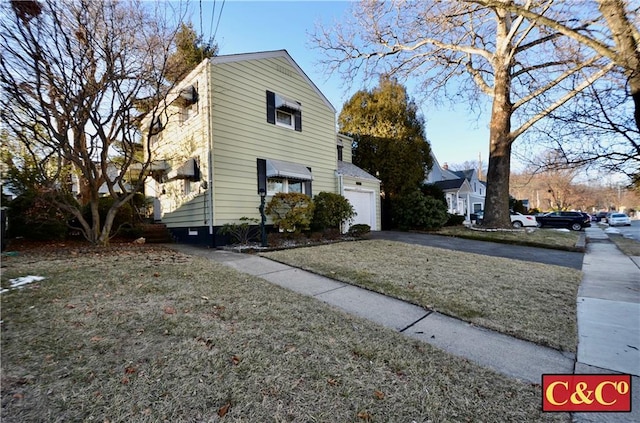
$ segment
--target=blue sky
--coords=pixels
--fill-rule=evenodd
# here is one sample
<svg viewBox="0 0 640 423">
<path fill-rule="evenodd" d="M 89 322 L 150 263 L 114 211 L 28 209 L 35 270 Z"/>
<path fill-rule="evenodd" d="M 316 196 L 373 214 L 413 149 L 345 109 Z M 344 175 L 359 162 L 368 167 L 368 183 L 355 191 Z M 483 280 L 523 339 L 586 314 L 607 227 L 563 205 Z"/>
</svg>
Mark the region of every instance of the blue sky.
<svg viewBox="0 0 640 423">
<path fill-rule="evenodd" d="M 333 22 L 342 20 L 347 16 L 350 2 L 342 1 L 278 1 L 204 0 L 192 0 L 190 18 L 195 29 L 207 39 L 214 34 L 221 55 L 272 50 L 286 49 L 293 58 L 330 101 L 339 113 L 344 103 L 358 90 L 364 87 L 361 82 L 355 82 L 347 92 L 339 75 L 326 75 L 318 64 L 323 52 L 312 48 L 309 35 L 318 23 L 327 28 Z M 480 153 L 485 167 L 488 161 L 489 132 L 487 115 L 478 120 L 463 107 L 453 110 L 446 106 L 434 111 L 433 106 L 422 108 L 426 123 L 426 134 L 439 163 L 462 163 L 466 161 L 477 161 Z M 423 99 L 412 88 L 412 81 L 404 81 L 410 95 L 415 98 L 418 105 Z M 200 6 L 202 10 L 202 19 L 200 19 Z"/>
</svg>

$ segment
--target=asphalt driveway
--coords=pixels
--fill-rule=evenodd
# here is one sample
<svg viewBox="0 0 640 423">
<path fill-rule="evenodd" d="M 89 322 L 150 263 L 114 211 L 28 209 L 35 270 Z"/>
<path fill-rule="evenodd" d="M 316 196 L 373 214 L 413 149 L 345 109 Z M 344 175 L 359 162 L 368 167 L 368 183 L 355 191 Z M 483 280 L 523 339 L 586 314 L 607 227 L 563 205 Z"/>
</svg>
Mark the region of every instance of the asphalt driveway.
<svg viewBox="0 0 640 423">
<path fill-rule="evenodd" d="M 481 241 L 437 235 L 395 231 L 376 231 L 370 233 L 370 238 L 388 240 L 434 247 L 505 258 L 536 262 L 567 267 L 579 270 L 582 269 L 583 258 L 584 254 L 580 252 L 571 252 L 558 250 Z"/>
</svg>

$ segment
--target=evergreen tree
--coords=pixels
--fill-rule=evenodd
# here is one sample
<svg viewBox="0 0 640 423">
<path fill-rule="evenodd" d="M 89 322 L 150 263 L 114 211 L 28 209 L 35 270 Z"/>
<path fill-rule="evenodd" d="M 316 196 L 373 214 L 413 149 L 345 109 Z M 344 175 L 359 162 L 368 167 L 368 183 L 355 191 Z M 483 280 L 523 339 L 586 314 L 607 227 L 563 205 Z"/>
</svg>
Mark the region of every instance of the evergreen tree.
<svg viewBox="0 0 640 423">
<path fill-rule="evenodd" d="M 431 168 L 432 163 L 430 146 L 425 136 L 423 119 L 418 115 L 417 106 L 408 97 L 405 88 L 391 77 L 382 76 L 378 87 L 370 91 L 359 91 L 344 105 L 339 117 L 340 131 L 354 137 L 353 154 L 353 163 L 381 179 L 385 196 L 392 197 L 419 187 L 424 181 L 426 172 Z"/>
<path fill-rule="evenodd" d="M 169 81 L 174 83 L 179 81 L 183 78 L 201 62 L 206 58 L 210 58 L 216 55 L 218 50 L 218 46 L 211 41 L 207 43 L 203 42 L 202 35 L 198 35 L 193 28 L 192 23 L 182 23 L 174 38 L 175 51 L 169 58 L 166 71 L 165 76 Z"/>
</svg>

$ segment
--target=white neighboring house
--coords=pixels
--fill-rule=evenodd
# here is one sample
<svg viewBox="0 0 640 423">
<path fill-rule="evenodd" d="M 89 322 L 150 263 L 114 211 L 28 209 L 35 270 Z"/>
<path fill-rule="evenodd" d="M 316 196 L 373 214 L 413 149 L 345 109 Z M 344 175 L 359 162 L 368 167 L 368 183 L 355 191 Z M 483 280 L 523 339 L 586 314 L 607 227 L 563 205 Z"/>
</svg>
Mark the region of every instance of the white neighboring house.
<svg viewBox="0 0 640 423">
<path fill-rule="evenodd" d="M 449 213 L 465 216 L 467 221 L 471 221 L 471 214 L 484 209 L 486 190 L 486 184 L 479 179 L 477 170 L 473 169 L 469 169 L 461 171 L 451 171 L 446 163 L 442 167 L 432 153 L 433 166 L 430 172 L 425 179 L 425 183 L 434 184 L 444 191 Z"/>
</svg>

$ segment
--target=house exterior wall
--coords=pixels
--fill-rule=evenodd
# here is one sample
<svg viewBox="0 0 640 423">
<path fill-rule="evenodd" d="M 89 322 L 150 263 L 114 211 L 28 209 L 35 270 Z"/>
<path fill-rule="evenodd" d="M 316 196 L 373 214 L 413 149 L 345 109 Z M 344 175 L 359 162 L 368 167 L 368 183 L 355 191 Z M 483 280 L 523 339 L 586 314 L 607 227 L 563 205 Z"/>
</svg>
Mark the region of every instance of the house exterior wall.
<svg viewBox="0 0 640 423">
<path fill-rule="evenodd" d="M 206 69 L 206 62 L 203 62 L 182 81 L 176 90 L 191 86 L 195 86 L 199 94 L 198 102 L 191 106 L 189 117 L 186 108 L 175 104 L 169 104 L 166 111 L 159 116 L 164 129 L 152 138 L 151 147 L 152 160 L 163 160 L 171 169 L 175 169 L 188 160 L 194 158 L 200 166 L 200 177 L 198 181 L 179 179 L 164 181 L 148 178 L 145 185 L 146 195 L 158 198 L 161 209 L 162 222 L 169 227 L 195 227 L 208 225 L 211 215 L 208 198 L 208 145 L 209 133 L 208 129 L 209 99 L 206 94 L 209 87 Z M 174 100 L 176 96 L 169 96 L 168 102 Z M 145 122 L 147 126 L 151 123 Z"/>
<path fill-rule="evenodd" d="M 350 163 L 353 163 L 352 146 L 353 139 L 343 134 L 338 133 L 338 141 L 342 147 L 342 161 Z"/>
<path fill-rule="evenodd" d="M 225 224 L 238 223 L 242 217 L 260 219 L 259 206 L 257 163 L 258 159 L 293 163 L 312 169 L 312 196 L 322 191 L 340 193 L 342 180 L 337 174 L 338 157 L 336 143 L 335 109 L 284 51 L 215 57 L 203 62 L 186 77 L 168 98 L 168 102 L 172 102 L 176 92 L 192 86 L 197 88 L 198 100 L 186 120 L 185 107 L 175 102 L 162 117 L 163 129 L 153 139 L 152 158 L 166 164 L 171 171 L 155 178 L 148 178 L 145 188 L 147 195 L 156 198 L 157 208 L 154 213 L 173 233 L 179 242 L 201 243 L 215 246 L 226 243 L 217 230 Z M 301 131 L 267 122 L 267 91 L 298 103 L 301 109 Z M 346 179 L 351 187 L 374 193 L 375 223 L 371 229 L 380 230 L 380 191 L 379 180 Z M 199 164 L 200 176 L 198 180 L 172 179 L 170 174 L 191 158 Z M 343 159 L 351 161 L 351 141 L 347 136 L 343 151 Z"/>
<path fill-rule="evenodd" d="M 213 123 L 212 127 L 214 167 L 214 225 L 236 222 L 241 216 L 259 218 L 258 206 L 260 199 L 257 193 L 256 162 L 257 158 L 279 160 L 297 163 L 311 168 L 313 177 L 312 193 L 323 191 L 335 192 L 336 147 L 335 142 L 335 110 L 325 102 L 285 57 L 267 57 L 262 59 L 222 63 L 212 66 L 213 105 Z M 268 123 L 266 119 L 266 90 L 300 102 L 302 106 L 302 132 Z"/>
<path fill-rule="evenodd" d="M 445 195 L 448 205 L 448 213 L 464 215 L 468 217 L 475 212 L 474 206 L 480 210 L 484 209 L 486 193 L 486 186 L 484 182 L 480 181 L 476 170 L 470 170 L 459 172 L 455 172 L 441 167 L 433 154 L 432 157 L 434 166 L 426 176 L 425 182 L 432 184 L 439 182 L 465 179 L 464 185 L 459 188 L 445 190 Z"/>
</svg>

